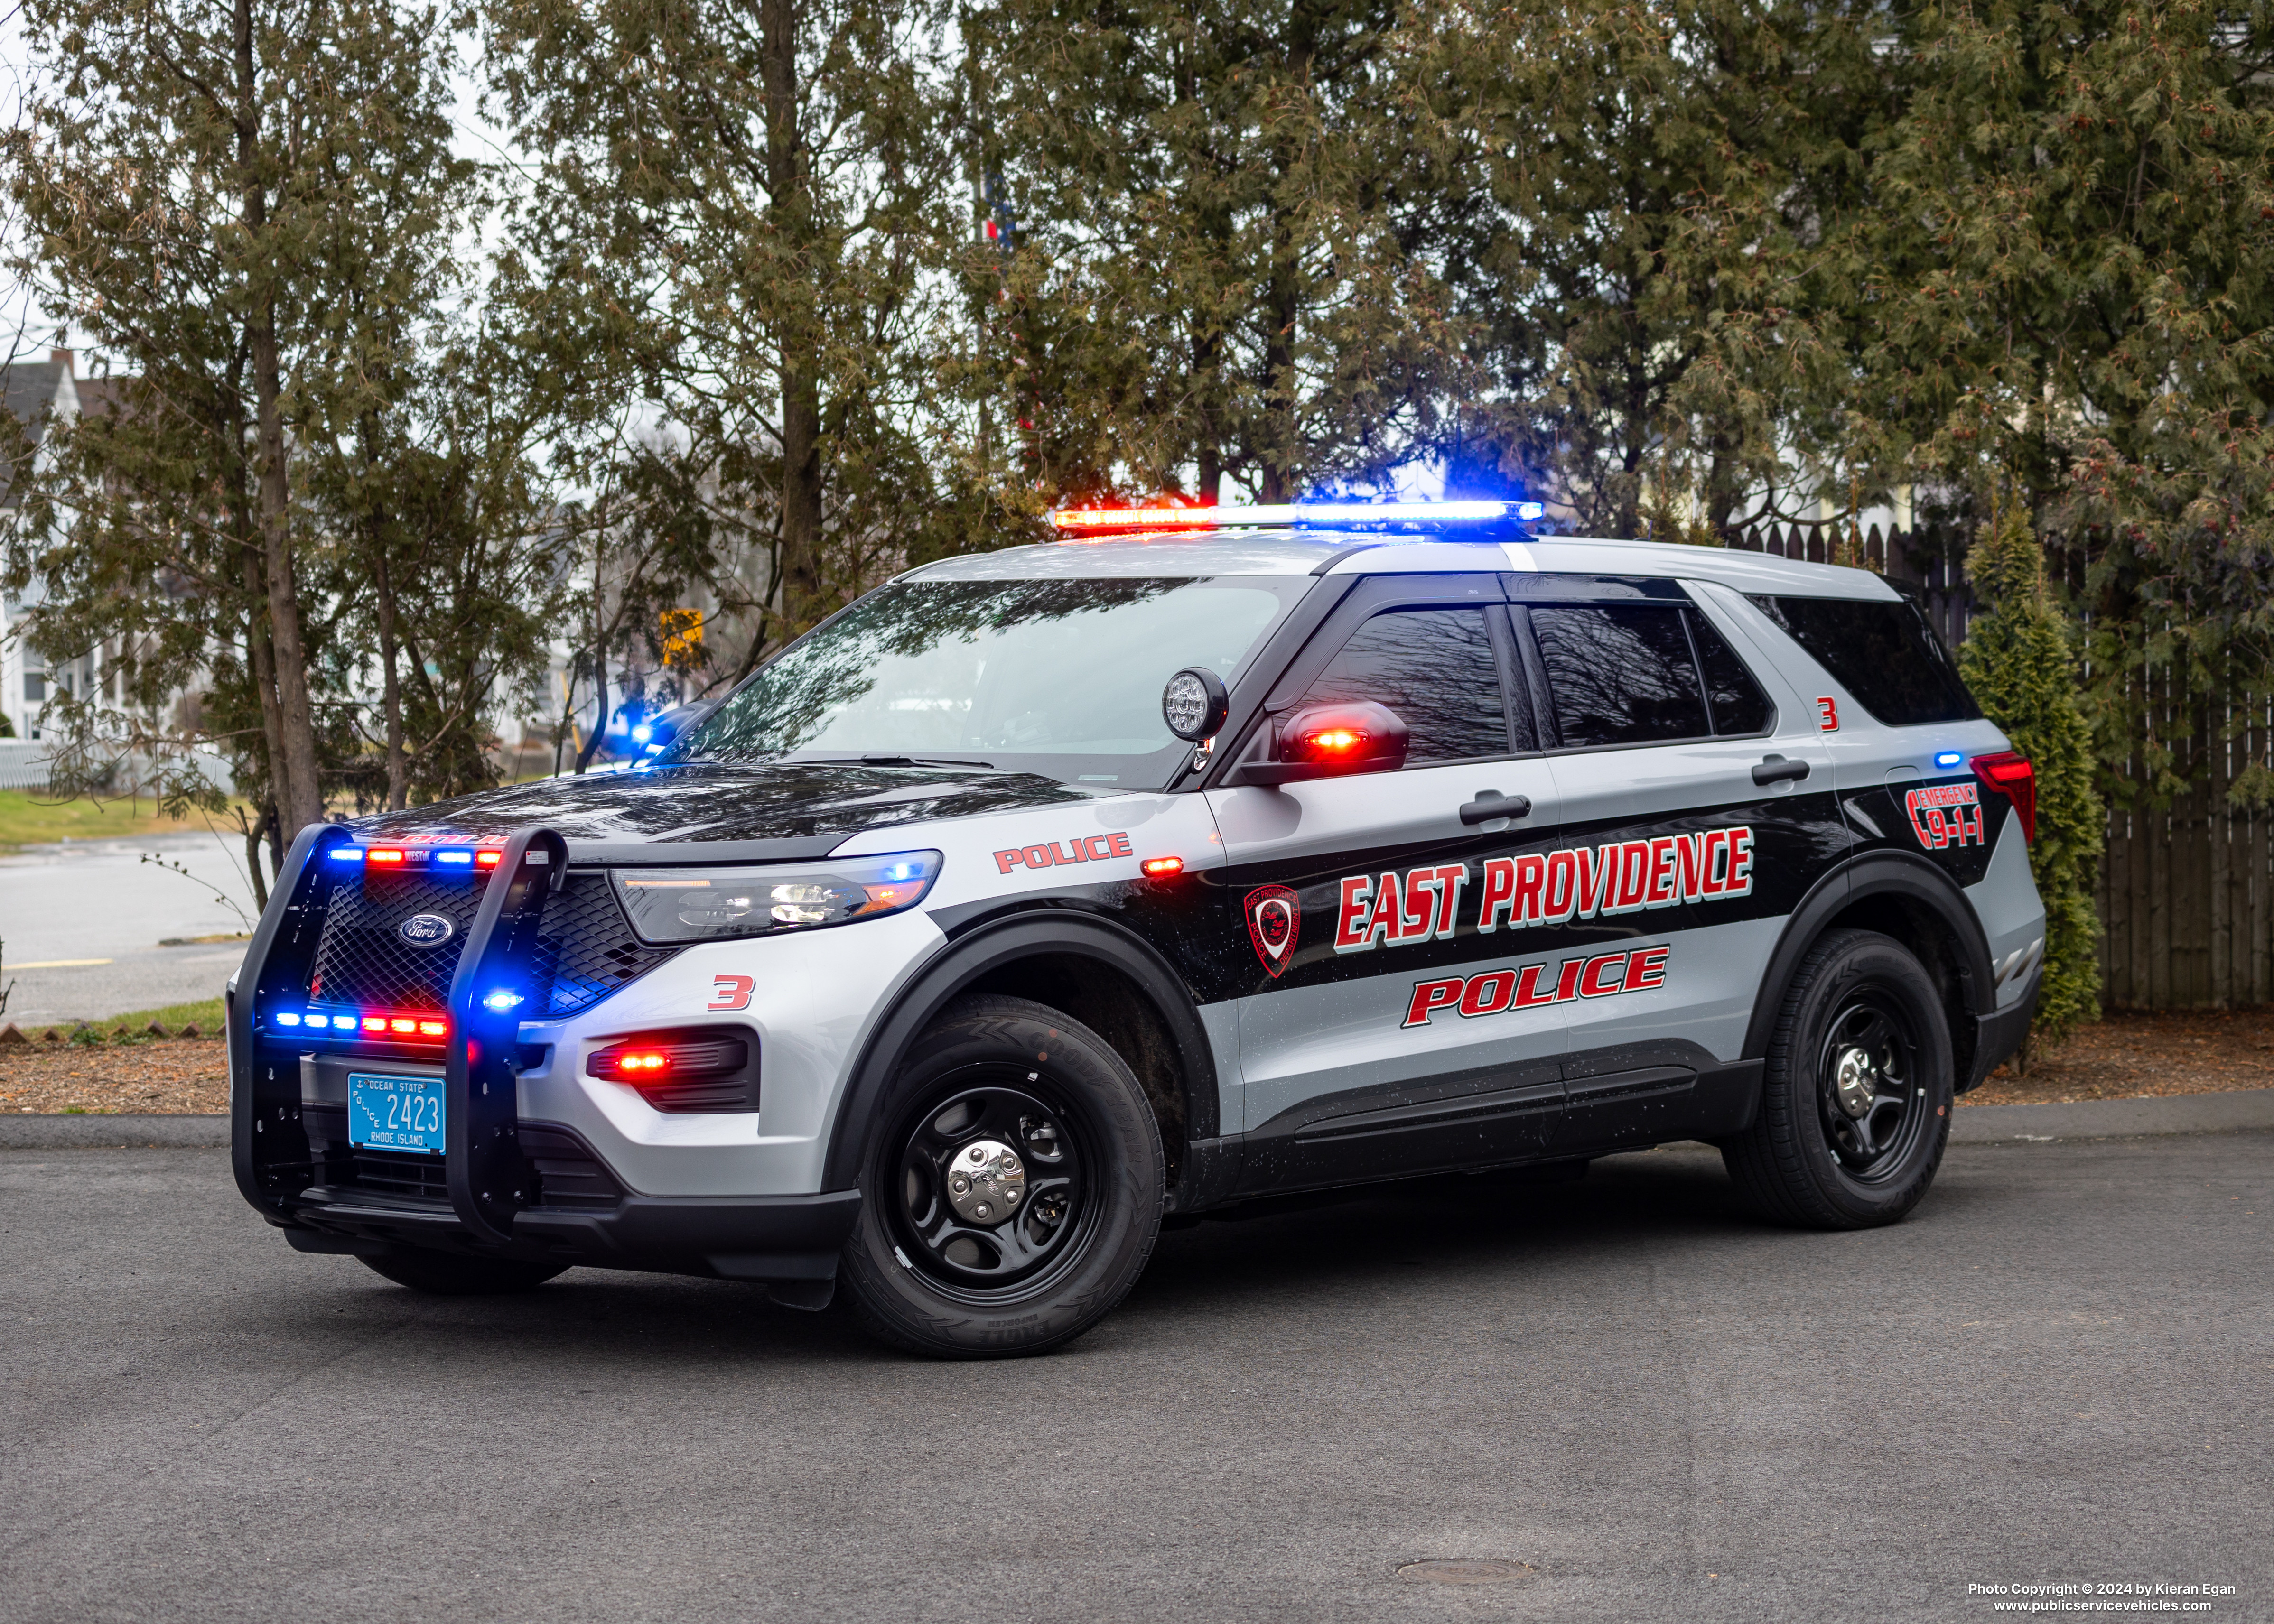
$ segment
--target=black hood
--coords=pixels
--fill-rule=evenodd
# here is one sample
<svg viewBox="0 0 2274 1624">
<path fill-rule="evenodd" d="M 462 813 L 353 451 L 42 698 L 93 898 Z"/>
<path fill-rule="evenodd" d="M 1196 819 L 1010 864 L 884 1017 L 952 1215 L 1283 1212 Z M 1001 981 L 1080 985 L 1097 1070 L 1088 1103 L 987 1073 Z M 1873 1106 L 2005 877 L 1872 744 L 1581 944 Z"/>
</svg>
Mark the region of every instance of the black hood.
<svg viewBox="0 0 2274 1624">
<path fill-rule="evenodd" d="M 1095 795 L 1045 777 L 963 766 L 884 767 L 788 763 L 732 766 L 698 763 L 629 772 L 552 778 L 492 790 L 357 822 L 358 833 L 373 839 L 498 835 L 533 827 L 551 828 L 568 842 L 572 862 L 786 859 L 822 856 L 853 834 L 880 827 L 1093 800 Z M 672 850 L 700 844 L 704 850 Z"/>
</svg>

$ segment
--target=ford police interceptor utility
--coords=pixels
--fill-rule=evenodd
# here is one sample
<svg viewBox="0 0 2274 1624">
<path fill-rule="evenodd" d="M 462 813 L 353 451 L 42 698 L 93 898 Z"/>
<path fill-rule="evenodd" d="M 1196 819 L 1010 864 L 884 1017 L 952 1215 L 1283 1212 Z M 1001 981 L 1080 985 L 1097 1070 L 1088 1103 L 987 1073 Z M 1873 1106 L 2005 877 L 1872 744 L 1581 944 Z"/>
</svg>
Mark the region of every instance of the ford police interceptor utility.
<svg viewBox="0 0 2274 1624">
<path fill-rule="evenodd" d="M 1536 537 L 1499 504 L 1064 512 L 1059 541 L 927 564 L 866 596 L 789 647 L 636 772 L 522 785 L 300 834 L 230 995 L 235 1176 L 245 1197 L 299 1250 L 352 1255 L 402 1284 L 448 1293 L 525 1289 L 579 1264 L 760 1282 L 781 1303 L 820 1308 L 841 1288 L 871 1330 L 907 1348 L 948 1356 L 1036 1351 L 1079 1335 L 1131 1289 L 1165 1218 L 1410 1175 L 1556 1164 L 1680 1139 L 1715 1142 L 1743 1195 L 1773 1220 L 1830 1229 L 1893 1222 L 1922 1199 L 1943 1155 L 1953 1100 L 2019 1045 L 2037 996 L 2044 917 L 2029 871 L 2032 771 L 1977 710 L 1920 609 L 1875 575 L 1713 549 Z"/>
</svg>

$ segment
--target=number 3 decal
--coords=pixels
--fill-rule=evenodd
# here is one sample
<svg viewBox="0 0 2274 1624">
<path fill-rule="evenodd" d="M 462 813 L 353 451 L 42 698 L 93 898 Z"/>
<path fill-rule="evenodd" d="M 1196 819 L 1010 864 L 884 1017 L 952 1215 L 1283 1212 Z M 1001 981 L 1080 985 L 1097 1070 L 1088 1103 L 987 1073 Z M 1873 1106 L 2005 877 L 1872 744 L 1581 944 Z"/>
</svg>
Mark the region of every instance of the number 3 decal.
<svg viewBox="0 0 2274 1624">
<path fill-rule="evenodd" d="M 1824 732 L 1838 731 L 1840 726 L 1835 701 L 1832 696 L 1818 696 L 1815 702 L 1819 710 L 1819 731 Z"/>
<path fill-rule="evenodd" d="M 748 1010 L 755 984 L 754 978 L 740 975 L 719 975 L 714 978 L 714 1000 L 706 1007 L 712 1011 Z"/>
</svg>

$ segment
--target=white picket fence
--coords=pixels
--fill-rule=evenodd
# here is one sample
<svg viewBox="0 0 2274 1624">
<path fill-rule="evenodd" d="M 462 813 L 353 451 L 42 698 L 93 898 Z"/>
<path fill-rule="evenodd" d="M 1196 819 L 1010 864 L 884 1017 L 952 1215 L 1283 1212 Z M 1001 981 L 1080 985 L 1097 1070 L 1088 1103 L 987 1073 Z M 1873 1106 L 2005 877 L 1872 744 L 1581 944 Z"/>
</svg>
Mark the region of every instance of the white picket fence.
<svg viewBox="0 0 2274 1624">
<path fill-rule="evenodd" d="M 41 741 L 0 740 L 0 790 L 45 791 L 50 786 L 49 746 Z M 200 751 L 195 758 L 205 778 L 226 793 L 234 791 L 233 774 L 227 761 L 216 754 Z M 120 764 L 118 787 L 122 794 L 138 775 L 147 778 L 147 764 L 131 758 Z"/>
</svg>

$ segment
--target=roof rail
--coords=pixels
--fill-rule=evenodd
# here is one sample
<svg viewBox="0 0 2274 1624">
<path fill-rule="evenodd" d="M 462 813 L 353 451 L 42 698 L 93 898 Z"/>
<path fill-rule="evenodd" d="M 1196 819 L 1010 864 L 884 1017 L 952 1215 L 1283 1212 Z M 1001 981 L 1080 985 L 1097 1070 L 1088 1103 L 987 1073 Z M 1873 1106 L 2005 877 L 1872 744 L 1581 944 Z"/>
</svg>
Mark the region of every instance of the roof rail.
<svg viewBox="0 0 2274 1624">
<path fill-rule="evenodd" d="M 1533 501 L 1456 500 L 1428 502 L 1314 502 L 1237 507 L 1191 506 L 1066 508 L 1051 511 L 1047 516 L 1064 540 L 1138 531 L 1269 528 L 1295 528 L 1427 530 L 1447 525 L 1537 521 L 1544 515 L 1544 505 Z"/>
</svg>

